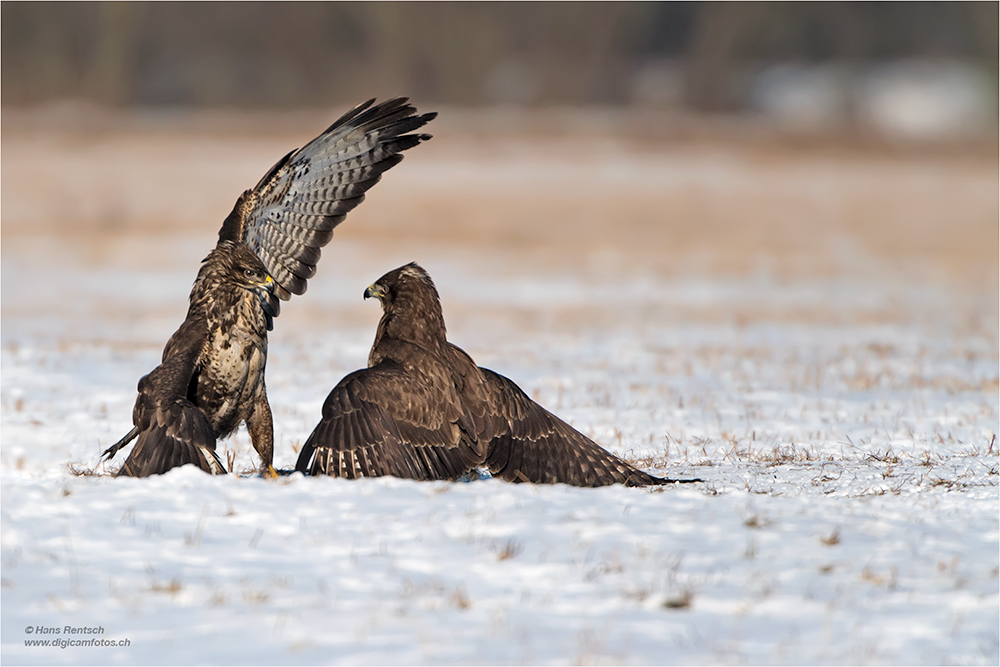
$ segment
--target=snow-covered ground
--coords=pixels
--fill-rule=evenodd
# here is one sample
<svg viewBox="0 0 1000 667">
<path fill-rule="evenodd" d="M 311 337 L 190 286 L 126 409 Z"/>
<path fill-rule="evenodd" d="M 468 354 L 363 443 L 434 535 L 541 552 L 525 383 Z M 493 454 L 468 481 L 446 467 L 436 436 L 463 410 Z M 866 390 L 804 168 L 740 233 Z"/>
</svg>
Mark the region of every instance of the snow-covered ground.
<svg viewBox="0 0 1000 667">
<path fill-rule="evenodd" d="M 268 384 L 276 431 L 276 466 L 289 468 L 316 421 L 326 392 L 345 374 L 364 365 L 380 310 L 360 294 L 375 278 L 405 261 L 420 260 L 439 285 L 451 340 L 611 450 L 662 476 L 700 476 L 705 484 L 651 489 L 513 485 L 490 480 L 450 484 L 381 479 L 356 481 L 288 476 L 272 482 L 241 473 L 218 479 L 189 468 L 145 480 L 109 478 L 98 454 L 128 430 L 136 380 L 157 364 L 162 345 L 183 317 L 187 291 L 215 230 L 158 235 L 126 233 L 92 239 L 24 234 L 4 236 L 2 269 L 2 448 L 2 656 L 4 664 L 705 664 L 714 663 L 997 664 L 1000 616 L 998 489 L 998 359 L 996 287 L 974 288 L 895 273 L 876 261 L 791 277 L 765 268 L 736 275 L 663 270 L 653 261 L 619 262 L 614 248 L 594 248 L 587 261 L 480 245 L 482 241 L 405 243 L 343 235 L 333 241 L 306 296 L 286 304 L 271 336 Z M 237 472 L 255 463 L 243 431 L 219 446 L 235 452 Z M 96 639 L 126 646 L 29 645 L 30 641 Z M 66 634 L 67 627 L 99 628 L 101 634 Z M 416 156 L 399 168 L 418 171 Z"/>
</svg>

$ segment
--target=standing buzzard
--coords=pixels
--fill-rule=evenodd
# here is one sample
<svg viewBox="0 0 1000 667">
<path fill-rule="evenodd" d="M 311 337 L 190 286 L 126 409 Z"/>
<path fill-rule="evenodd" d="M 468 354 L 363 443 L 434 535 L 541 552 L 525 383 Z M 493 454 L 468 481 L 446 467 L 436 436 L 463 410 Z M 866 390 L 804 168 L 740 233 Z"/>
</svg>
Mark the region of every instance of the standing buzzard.
<svg viewBox="0 0 1000 667">
<path fill-rule="evenodd" d="M 256 186 L 242 194 L 221 227 L 217 246 L 205 258 L 191 292 L 187 317 L 165 346 L 161 364 L 139 382 L 131 432 L 103 453 L 108 460 L 133 439 L 137 442 L 118 474 L 143 477 L 191 463 L 212 474 L 225 472 L 215 450 L 216 439 L 231 435 L 244 421 L 261 462 L 261 472 L 273 471 L 273 425 L 264 382 L 268 332 L 279 311 L 280 301 L 305 292 L 307 280 L 313 276 L 323 247 L 331 240 L 334 228 L 364 199 L 364 193 L 380 179 L 382 173 L 402 161 L 402 152 L 431 137 L 413 132 L 437 116 L 433 113 L 418 115 L 403 97 L 372 106 L 374 99 L 355 107 L 303 148 L 292 151 L 271 168 Z"/>
<path fill-rule="evenodd" d="M 378 297 L 384 309 L 369 358 L 369 367 L 346 376 L 331 392 L 323 405 L 323 418 L 303 446 L 295 468 L 300 472 L 352 478 L 388 475 L 419 480 L 455 479 L 484 464 L 493 475 L 512 482 L 559 483 L 590 487 L 620 483 L 631 486 L 701 481 L 660 479 L 637 469 L 604 449 L 535 402 L 509 379 L 477 365 L 463 350 L 448 342 L 439 297 L 430 275 L 414 262 L 388 273 L 364 291 L 364 297 Z"/>
</svg>

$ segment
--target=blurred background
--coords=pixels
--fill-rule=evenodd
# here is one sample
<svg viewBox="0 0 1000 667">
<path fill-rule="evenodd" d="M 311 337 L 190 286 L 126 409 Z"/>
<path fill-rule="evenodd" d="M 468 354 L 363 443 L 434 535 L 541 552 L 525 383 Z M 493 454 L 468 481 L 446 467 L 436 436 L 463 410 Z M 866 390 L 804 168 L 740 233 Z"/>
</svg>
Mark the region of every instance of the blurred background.
<svg viewBox="0 0 1000 667">
<path fill-rule="evenodd" d="M 407 94 L 427 104 L 459 106 L 638 106 L 691 112 L 738 114 L 801 130 L 853 129 L 896 138 L 938 140 L 997 133 L 998 4 L 991 2 L 787 2 L 385 3 L 252 3 L 10 2 L 2 6 L 2 93 L 4 106 L 25 106 L 73 98 L 108 106 L 226 107 L 255 110 L 332 106 L 368 97 Z"/>
<path fill-rule="evenodd" d="M 669 306 L 672 316 L 743 323 L 764 318 L 885 321 L 954 321 L 995 335 L 998 274 L 998 4 L 994 2 L 799 2 L 255 3 L 3 2 L 2 14 L 2 229 L 7 265 L 61 261 L 84 270 L 177 270 L 177 285 L 165 290 L 173 330 L 197 265 L 237 195 L 291 148 L 302 145 L 350 106 L 371 97 L 409 96 L 421 111 L 437 110 L 432 141 L 412 151 L 341 227 L 310 287 L 312 296 L 288 311 L 346 317 L 360 288 L 391 267 L 416 259 L 463 282 L 488 266 L 497 285 L 480 284 L 465 304 L 475 309 L 488 289 L 503 290 L 523 275 L 525 295 L 545 283 L 551 311 L 557 276 L 578 285 L 674 285 L 685 292 L 684 280 L 743 281 L 721 302 L 711 289 Z M 5 315 L 39 306 L 18 293 L 22 273 L 10 268 L 3 289 Z M 811 299 L 783 300 L 781 288 L 816 280 Z M 601 317 L 573 295 L 563 305 L 592 326 Z M 902 296 L 914 286 L 945 290 L 932 308 L 928 299 Z M 331 310 L 322 290 L 347 290 L 339 308 Z M 829 307 L 844 290 L 860 296 Z"/>
</svg>

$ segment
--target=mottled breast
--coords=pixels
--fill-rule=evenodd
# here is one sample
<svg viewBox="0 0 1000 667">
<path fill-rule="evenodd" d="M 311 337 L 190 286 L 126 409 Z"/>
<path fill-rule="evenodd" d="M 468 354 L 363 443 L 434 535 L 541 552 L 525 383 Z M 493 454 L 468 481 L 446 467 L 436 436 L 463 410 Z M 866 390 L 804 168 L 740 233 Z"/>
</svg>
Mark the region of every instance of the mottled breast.
<svg viewBox="0 0 1000 667">
<path fill-rule="evenodd" d="M 248 419 L 265 391 L 264 379 L 267 351 L 266 324 L 257 295 L 248 292 L 246 297 L 238 302 L 237 307 L 209 321 L 209 334 L 203 354 L 196 393 L 197 403 L 208 417 L 218 438 L 224 437 L 236 430 L 240 423 Z"/>
</svg>

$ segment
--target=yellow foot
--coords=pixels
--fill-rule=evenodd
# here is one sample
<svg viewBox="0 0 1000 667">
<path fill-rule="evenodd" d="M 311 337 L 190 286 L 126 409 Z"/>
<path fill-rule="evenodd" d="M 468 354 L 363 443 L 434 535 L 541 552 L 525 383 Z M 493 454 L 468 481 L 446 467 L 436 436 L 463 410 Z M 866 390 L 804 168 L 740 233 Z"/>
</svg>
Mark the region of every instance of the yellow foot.
<svg viewBox="0 0 1000 667">
<path fill-rule="evenodd" d="M 261 472 L 261 477 L 268 479 L 277 479 L 280 475 L 272 465 L 267 465 Z"/>
</svg>

